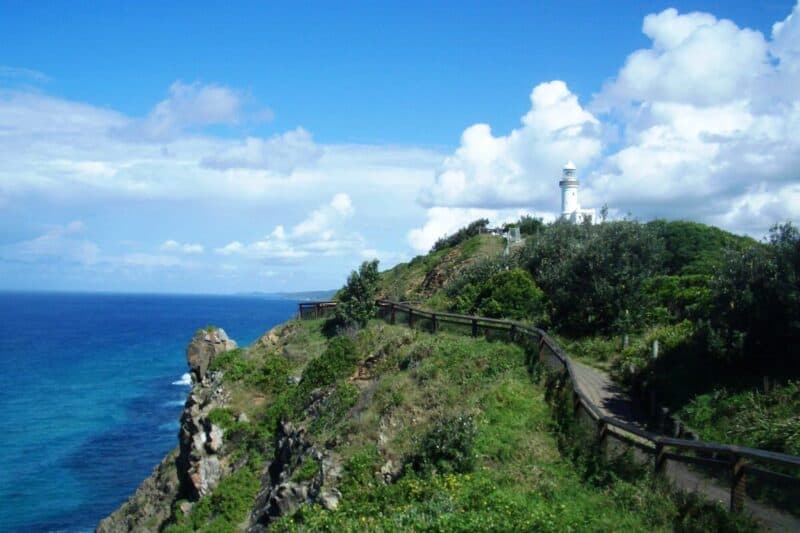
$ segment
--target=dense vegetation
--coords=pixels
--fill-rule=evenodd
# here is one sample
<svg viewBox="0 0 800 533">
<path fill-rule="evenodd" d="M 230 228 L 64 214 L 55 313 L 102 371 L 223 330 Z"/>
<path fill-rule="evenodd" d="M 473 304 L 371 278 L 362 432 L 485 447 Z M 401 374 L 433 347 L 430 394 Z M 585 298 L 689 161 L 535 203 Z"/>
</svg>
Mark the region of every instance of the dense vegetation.
<svg viewBox="0 0 800 533">
<path fill-rule="evenodd" d="M 399 326 L 372 323 L 355 335 L 353 346 L 360 361 L 370 354 L 381 354 L 371 367 L 369 379 L 357 382 L 358 398 L 346 412 L 325 428 L 312 422 L 308 425 L 315 440 L 323 443 L 338 435 L 336 450 L 344 464 L 344 476 L 339 485 L 344 500 L 334 513 L 316 505 L 307 505 L 272 524 L 276 531 L 436 530 L 522 530 L 552 531 L 676 529 L 715 530 L 722 524 L 730 531 L 737 527 L 720 505 L 684 500 L 647 476 L 639 480 L 608 475 L 601 483 L 587 478 L 570 456 L 564 456 L 553 433 L 551 411 L 544 399 L 544 389 L 532 378 L 523 349 L 515 345 L 446 334 L 433 335 Z M 397 465 L 395 477 L 388 482 L 380 473 L 387 463 Z M 301 327 L 323 331 L 322 321 L 308 321 Z"/>
<path fill-rule="evenodd" d="M 517 223 L 527 236 L 524 246 L 514 248 L 508 257 L 495 253 L 455 270 L 432 291 L 414 293 L 407 286 L 403 297 L 425 301 L 432 307 L 460 312 L 530 320 L 558 334 L 572 352 L 590 363 L 610 369 L 615 377 L 634 390 L 656 389 L 659 399 L 677 411 L 697 397 L 726 390 L 725 398 L 764 387 L 763 382 L 782 384 L 800 373 L 800 277 L 800 234 L 790 223 L 773 227 L 766 242 L 759 242 L 698 223 L 660 220 L 647 223 L 625 220 L 597 224 L 543 223 L 527 216 Z M 442 244 L 461 242 L 453 248 L 438 247 L 436 254 L 452 253 L 467 242 L 455 237 L 440 240 Z M 393 272 L 402 266 L 383 274 L 384 293 L 392 294 Z M 788 451 L 783 439 L 765 439 L 771 449 Z M 800 421 L 785 414 L 779 419 L 800 433 Z M 653 358 L 653 341 L 659 341 L 658 358 Z M 728 435 L 735 442 L 746 443 L 747 438 Z M 465 235 L 466 227 L 455 235 Z"/>
<path fill-rule="evenodd" d="M 663 481 L 633 466 L 626 456 L 605 461 L 593 446 L 593 439 L 571 421 L 571 399 L 554 376 L 541 384 L 529 350 L 521 346 L 441 332 L 437 335 L 371 320 L 376 295 L 419 301 L 435 308 L 536 322 L 559 334 L 572 354 L 607 368 L 628 386 L 656 388 L 703 437 L 795 453 L 800 450 L 800 394 L 796 377 L 799 308 L 800 236 L 791 225 L 776 227 L 765 244 L 693 223 L 656 221 L 648 224 L 626 221 L 576 225 L 521 219 L 526 241 L 505 256 L 503 239 L 469 230 L 486 226 L 483 220 L 440 242 L 436 251 L 379 275 L 376 262 L 364 262 L 337 296 L 341 303 L 333 319 L 308 320 L 285 325 L 280 342 L 231 351 L 214 359 L 210 370 L 222 372 L 232 401 L 208 415 L 235 449 L 236 470 L 186 514 L 176 510 L 168 531 L 231 531 L 243 527 L 269 461 L 280 420 L 306 427 L 306 438 L 342 464 L 341 503 L 335 512 L 310 503 L 271 524 L 275 531 L 436 530 L 653 530 L 730 531 L 751 529 L 753 524 L 713 503 L 672 491 Z M 320 473 L 318 461 L 303 461 L 290 473 L 293 481 L 310 480 Z M 659 340 L 659 358 L 651 357 L 654 340 Z M 760 393 L 766 375 L 770 390 Z"/>
</svg>

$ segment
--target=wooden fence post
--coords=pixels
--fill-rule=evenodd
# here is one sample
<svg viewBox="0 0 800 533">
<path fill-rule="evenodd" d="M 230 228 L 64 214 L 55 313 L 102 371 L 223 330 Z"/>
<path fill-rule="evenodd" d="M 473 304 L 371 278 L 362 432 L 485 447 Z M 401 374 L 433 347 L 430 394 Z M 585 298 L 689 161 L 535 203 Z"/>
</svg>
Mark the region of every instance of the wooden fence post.
<svg viewBox="0 0 800 533">
<path fill-rule="evenodd" d="M 413 310 L 412 308 L 409 308 L 408 313 L 408 323 L 410 328 L 412 328 L 414 323 Z"/>
<path fill-rule="evenodd" d="M 517 333 L 515 324 L 512 324 L 510 330 L 510 338 L 511 342 L 516 342 L 516 335 Z"/>
<path fill-rule="evenodd" d="M 730 502 L 730 511 L 737 512 L 744 510 L 744 505 L 746 482 L 745 470 L 746 462 L 744 458 L 734 456 L 732 467 L 732 478 Z"/>
<path fill-rule="evenodd" d="M 436 333 L 437 331 L 437 318 L 435 313 L 433 313 L 432 316 L 432 329 L 433 333 Z"/>
<path fill-rule="evenodd" d="M 478 337 L 478 323 L 476 318 L 473 318 L 471 323 L 472 325 L 472 336 L 476 337 L 477 335 Z"/>
<path fill-rule="evenodd" d="M 602 452 L 602 446 L 606 436 L 607 430 L 607 425 L 604 421 L 600 420 L 598 421 L 597 436 L 597 440 Z"/>
<path fill-rule="evenodd" d="M 317 303 L 315 305 L 315 318 L 319 318 L 320 316 L 320 305 L 321 304 Z"/>
<path fill-rule="evenodd" d="M 666 460 L 664 454 L 664 445 L 660 442 L 656 442 L 654 462 L 654 471 L 657 475 L 663 472 Z"/>
<path fill-rule="evenodd" d="M 395 324 L 396 320 L 396 308 L 394 303 L 392 303 L 391 306 L 391 315 L 390 322 L 393 326 Z"/>
</svg>

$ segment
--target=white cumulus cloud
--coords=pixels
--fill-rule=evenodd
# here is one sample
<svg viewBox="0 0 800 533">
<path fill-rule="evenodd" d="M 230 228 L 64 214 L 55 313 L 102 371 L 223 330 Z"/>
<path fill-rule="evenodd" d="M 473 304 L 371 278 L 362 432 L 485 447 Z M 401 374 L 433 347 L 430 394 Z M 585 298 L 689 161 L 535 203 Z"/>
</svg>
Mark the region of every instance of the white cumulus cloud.
<svg viewBox="0 0 800 533">
<path fill-rule="evenodd" d="M 596 118 L 581 106 L 577 98 L 561 80 L 537 85 L 530 94 L 531 108 L 521 119 L 522 126 L 506 135 L 495 136 L 488 124 L 476 124 L 466 129 L 461 136 L 461 144 L 452 156 L 446 158 L 432 186 L 422 189 L 419 202 L 428 207 L 467 207 L 496 208 L 516 206 L 545 207 L 553 193 L 553 180 L 562 165 L 570 158 L 582 166 L 598 156 L 601 148 L 599 124 Z"/>
<path fill-rule="evenodd" d="M 344 193 L 336 193 L 328 203 L 314 210 L 304 219 L 295 225 L 287 232 L 283 225 L 277 225 L 272 232 L 263 238 L 247 244 L 235 240 L 214 250 L 219 254 L 228 256 L 237 255 L 250 258 L 289 261 L 300 259 L 313 255 L 328 256 L 347 254 L 361 255 L 366 248 L 365 240 L 357 233 L 345 229 L 344 222 L 352 216 L 354 211 L 350 197 Z"/>
</svg>

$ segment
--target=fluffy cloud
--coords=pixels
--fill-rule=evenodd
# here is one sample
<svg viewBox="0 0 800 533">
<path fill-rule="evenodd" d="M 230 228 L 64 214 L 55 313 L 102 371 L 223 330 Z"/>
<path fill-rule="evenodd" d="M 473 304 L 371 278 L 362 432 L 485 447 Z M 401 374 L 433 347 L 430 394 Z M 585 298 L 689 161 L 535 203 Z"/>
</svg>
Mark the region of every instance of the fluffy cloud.
<svg viewBox="0 0 800 533">
<path fill-rule="evenodd" d="M 123 135 L 140 136 L 148 140 L 168 140 L 189 128 L 218 124 L 229 125 L 239 124 L 245 118 L 245 109 L 248 98 L 241 92 L 221 85 L 196 83 L 188 84 L 176 80 L 169 88 L 169 96 L 157 104 L 145 119 L 131 122 L 126 129 L 120 130 Z M 265 120 L 271 119 L 272 115 L 267 109 L 257 113 L 258 118 Z"/>
<path fill-rule="evenodd" d="M 111 110 L 49 96 L 38 91 L 0 89 L 0 206 L 32 195 L 73 204 L 93 204 L 114 199 L 185 201 L 212 198 L 219 200 L 241 202 L 267 201 L 284 205 L 290 201 L 307 203 L 309 191 L 314 201 L 338 191 L 372 185 L 372 191 L 394 189 L 413 196 L 430 175 L 430 169 L 441 161 L 441 153 L 415 147 L 353 145 L 317 145 L 307 130 L 298 128 L 263 139 L 252 137 L 241 139 L 181 132 L 188 121 L 198 126 L 213 121 L 247 122 L 253 114 L 230 102 L 223 89 L 204 89 L 193 84 L 190 94 L 224 94 L 218 98 L 227 102 L 216 111 L 205 110 L 190 120 L 181 118 L 190 104 L 157 104 L 150 116 L 175 115 L 172 119 L 158 119 L 173 125 L 164 128 L 173 132 L 169 138 L 155 138 L 144 135 L 134 136 L 131 132 L 142 128 L 142 121 Z M 197 106 L 211 107 L 211 96 L 191 98 L 185 95 L 176 99 L 205 102 Z M 181 95 L 189 89 L 176 91 Z"/>
<path fill-rule="evenodd" d="M 204 246 L 200 244 L 181 243 L 174 240 L 167 240 L 158 248 L 162 251 L 169 252 L 177 252 L 185 254 L 202 254 L 204 251 Z"/>
<path fill-rule="evenodd" d="M 800 207 L 794 187 L 800 176 L 800 2 L 789 17 L 774 25 L 771 37 L 704 13 L 680 13 L 673 8 L 645 17 L 641 31 L 652 41 L 649 48 L 634 51 L 585 109 L 561 80 L 540 84 L 531 92 L 531 109 L 521 118 L 522 126 L 506 135 L 494 136 L 488 124 L 477 124 L 464 130 L 459 148 L 445 160 L 432 185 L 422 190 L 419 203 L 428 208 L 467 208 L 498 209 L 525 206 L 541 214 L 556 209 L 558 202 L 557 178 L 560 166 L 570 158 L 577 163 L 582 180 L 582 204 L 598 206 L 608 204 L 612 211 L 629 212 L 639 217 L 685 217 L 720 224 L 729 229 L 762 236 L 771 223 L 800 216 Z M 444 232 L 457 227 L 458 210 L 429 210 L 426 224 L 408 234 L 411 244 L 420 251 Z"/>
<path fill-rule="evenodd" d="M 218 254 L 225 256 L 242 256 L 251 258 L 284 261 L 291 261 L 314 255 L 329 256 L 347 254 L 362 255 L 366 245 L 364 239 L 359 234 L 345 231 L 344 222 L 352 216 L 354 211 L 350 197 L 344 193 L 338 193 L 326 204 L 312 211 L 306 218 L 295 225 L 287 232 L 283 225 L 277 225 L 270 234 L 259 240 L 246 244 L 239 241 L 233 241 L 215 250 Z"/>
<path fill-rule="evenodd" d="M 269 170 L 279 174 L 288 175 L 297 167 L 303 165 L 310 165 L 318 161 L 322 154 L 322 149 L 314 143 L 311 134 L 302 128 L 297 129 L 265 139 L 249 137 L 239 144 L 225 149 L 221 154 L 204 158 L 201 163 L 205 167 L 220 170 L 236 169 L 236 168 Z"/>
<path fill-rule="evenodd" d="M 718 223 L 730 229 L 761 235 L 773 222 L 800 216 L 800 201 L 787 191 L 787 184 L 799 180 L 800 155 L 800 20 L 795 6 L 794 14 L 775 26 L 770 41 L 759 32 L 737 27 L 733 22 L 698 13 L 678 14 L 673 8 L 645 18 L 643 31 L 652 41 L 651 47 L 631 54 L 614 80 L 607 84 L 592 104 L 603 118 L 622 124 L 624 147 L 608 155 L 590 177 L 587 197 L 596 202 L 605 202 L 647 216 L 690 217 Z"/>
<path fill-rule="evenodd" d="M 730 20 L 719 20 L 709 14 L 697 12 L 681 14 L 671 7 L 658 14 L 652 14 L 645 17 L 642 30 L 652 41 L 652 48 L 637 51 L 630 55 L 614 81 L 607 86 L 598 100 L 598 105 L 605 103 L 611 106 L 637 101 L 672 101 L 695 105 L 723 105 L 741 98 L 743 91 L 752 90 L 754 81 L 765 74 L 768 66 L 767 44 L 760 32 L 739 28 Z"/>
<path fill-rule="evenodd" d="M 432 185 L 421 192 L 420 201 L 424 206 L 469 207 L 495 208 L 517 206 L 530 206 L 542 208 L 550 205 L 554 180 L 560 167 L 570 158 L 581 166 L 598 157 L 601 148 L 599 123 L 593 115 L 581 107 L 576 97 L 562 80 L 539 84 L 530 94 L 531 108 L 521 121 L 523 126 L 504 136 L 494 136 L 488 124 L 475 124 L 464 131 L 459 148 L 445 160 Z"/>
</svg>

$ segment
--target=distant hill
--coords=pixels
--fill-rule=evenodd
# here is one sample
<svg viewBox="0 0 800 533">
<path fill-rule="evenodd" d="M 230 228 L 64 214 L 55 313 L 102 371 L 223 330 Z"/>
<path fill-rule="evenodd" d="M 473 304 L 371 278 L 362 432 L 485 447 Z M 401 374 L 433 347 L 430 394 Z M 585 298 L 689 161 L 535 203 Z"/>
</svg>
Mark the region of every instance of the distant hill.
<svg viewBox="0 0 800 533">
<path fill-rule="evenodd" d="M 237 295 L 257 298 L 277 300 L 315 301 L 322 300 L 328 300 L 332 299 L 337 290 L 335 289 L 327 290 L 302 291 L 296 292 L 276 292 L 272 293 L 262 292 L 256 292 L 240 293 Z"/>
</svg>

